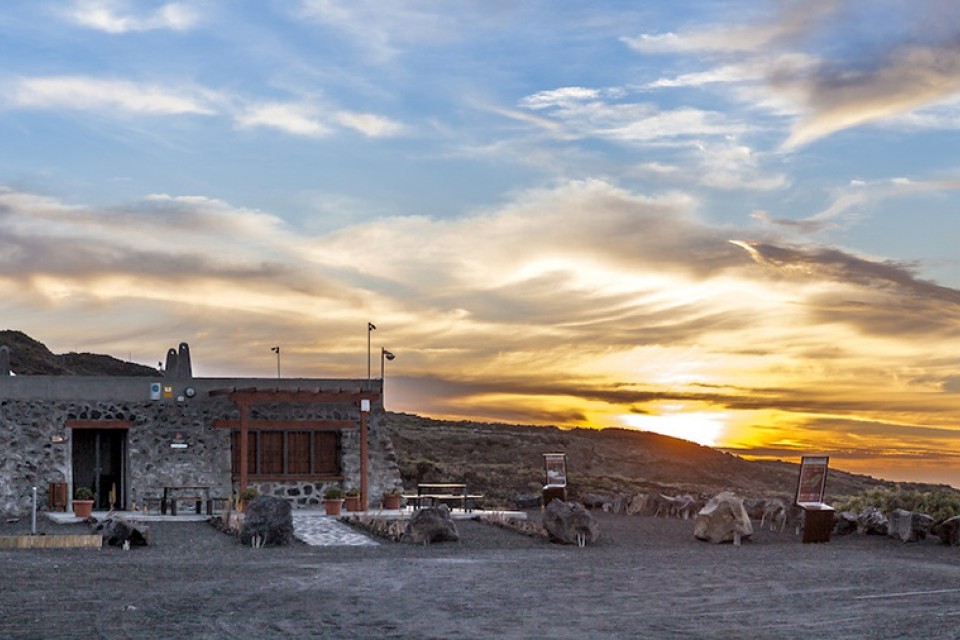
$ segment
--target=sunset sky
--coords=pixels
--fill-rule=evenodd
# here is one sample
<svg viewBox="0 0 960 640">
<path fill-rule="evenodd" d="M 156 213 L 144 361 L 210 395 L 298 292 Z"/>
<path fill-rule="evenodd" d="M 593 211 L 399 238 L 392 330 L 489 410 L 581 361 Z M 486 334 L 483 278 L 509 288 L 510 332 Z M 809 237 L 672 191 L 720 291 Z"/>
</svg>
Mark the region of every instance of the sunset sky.
<svg viewBox="0 0 960 640">
<path fill-rule="evenodd" d="M 379 378 L 381 347 L 398 356 L 386 366 L 386 408 L 429 416 L 571 426 L 631 426 L 738 451 L 795 461 L 804 453 L 828 453 L 832 466 L 896 480 L 960 481 L 960 27 L 954 0 L 505 1 L 293 0 L 260 1 L 6 0 L 0 6 L 0 329 L 20 329 L 58 352 L 91 351 L 156 366 L 170 346 L 189 342 L 197 376 L 274 376 L 279 345 L 283 377 L 367 377 L 367 323 L 372 321 L 372 373 Z"/>
</svg>

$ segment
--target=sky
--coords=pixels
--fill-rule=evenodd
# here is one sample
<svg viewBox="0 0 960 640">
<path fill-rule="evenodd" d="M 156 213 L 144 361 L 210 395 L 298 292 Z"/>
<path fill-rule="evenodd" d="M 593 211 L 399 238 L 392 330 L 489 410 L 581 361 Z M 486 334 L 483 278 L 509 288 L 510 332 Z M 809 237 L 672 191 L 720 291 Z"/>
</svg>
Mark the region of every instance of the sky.
<svg viewBox="0 0 960 640">
<path fill-rule="evenodd" d="M 170 347 L 189 342 L 196 376 L 274 377 L 279 361 L 282 377 L 379 377 L 383 348 L 397 356 L 384 367 L 386 408 L 440 418 L 651 430 L 750 456 L 796 461 L 806 453 L 827 453 L 834 467 L 890 479 L 960 483 L 960 28 L 953 0 L 679 0 L 674 2 L 552 1 L 194 0 L 5 0 L 0 7 L 0 328 L 20 329 L 57 352 L 96 352 L 155 366 Z"/>
</svg>

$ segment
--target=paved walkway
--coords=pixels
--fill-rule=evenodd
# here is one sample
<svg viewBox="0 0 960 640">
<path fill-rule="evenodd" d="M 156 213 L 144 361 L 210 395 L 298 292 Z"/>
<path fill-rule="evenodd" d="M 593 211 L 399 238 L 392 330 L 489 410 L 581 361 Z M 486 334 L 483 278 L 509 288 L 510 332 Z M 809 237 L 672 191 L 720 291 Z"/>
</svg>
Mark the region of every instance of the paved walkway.
<svg viewBox="0 0 960 640">
<path fill-rule="evenodd" d="M 294 537 L 311 546 L 377 546 L 377 542 L 368 536 L 357 531 L 349 526 L 338 521 L 336 517 L 317 514 L 300 514 L 293 512 Z"/>
</svg>

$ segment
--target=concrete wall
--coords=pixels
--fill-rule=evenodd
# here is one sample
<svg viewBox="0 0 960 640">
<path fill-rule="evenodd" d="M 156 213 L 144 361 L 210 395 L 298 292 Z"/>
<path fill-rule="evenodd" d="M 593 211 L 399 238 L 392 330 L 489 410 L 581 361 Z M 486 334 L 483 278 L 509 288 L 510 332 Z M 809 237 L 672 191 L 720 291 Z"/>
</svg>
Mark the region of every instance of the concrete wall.
<svg viewBox="0 0 960 640">
<path fill-rule="evenodd" d="M 210 390 L 255 388 L 315 391 L 359 391 L 367 380 L 194 378 L 179 380 L 119 377 L 49 376 L 0 377 L 0 515 L 21 515 L 29 512 L 32 487 L 37 486 L 41 505 L 47 504 L 48 482 L 68 482 L 72 496 L 74 431 L 66 426 L 70 420 L 129 420 L 133 423 L 127 432 L 125 503 L 129 506 L 161 493 L 165 485 L 212 485 L 214 496 L 230 496 L 236 488 L 231 481 L 230 430 L 212 427 L 215 419 L 240 419 L 236 406 L 224 395 L 210 396 Z M 380 401 L 374 401 L 368 419 L 368 475 L 371 505 L 376 506 L 383 491 L 401 482 L 393 448 L 383 426 L 386 416 Z M 339 420 L 360 420 L 359 407 L 338 403 L 254 404 L 250 413 L 260 418 Z M 251 483 L 265 493 L 282 496 L 296 507 L 315 507 L 326 488 L 322 482 L 299 482 Z M 359 428 L 343 430 L 341 442 L 343 485 L 360 487 Z M 151 400 L 151 383 L 173 386 L 172 397 Z M 185 449 L 170 448 L 178 433 L 187 445 Z M 373 393 L 381 392 L 380 381 L 371 381 Z"/>
</svg>

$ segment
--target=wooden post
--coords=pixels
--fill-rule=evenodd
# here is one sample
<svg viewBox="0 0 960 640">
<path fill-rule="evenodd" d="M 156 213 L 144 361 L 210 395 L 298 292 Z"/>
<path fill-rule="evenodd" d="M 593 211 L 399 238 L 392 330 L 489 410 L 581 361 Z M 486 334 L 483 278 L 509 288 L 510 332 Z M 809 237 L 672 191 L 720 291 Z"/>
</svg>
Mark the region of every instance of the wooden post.
<svg viewBox="0 0 960 640">
<path fill-rule="evenodd" d="M 361 400 L 360 408 L 361 406 L 360 449 L 360 465 L 361 481 L 360 492 L 361 510 L 366 511 L 368 507 L 368 487 L 367 464 L 367 415 L 369 411 L 369 400 Z"/>
</svg>

